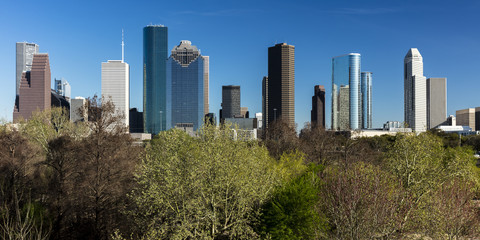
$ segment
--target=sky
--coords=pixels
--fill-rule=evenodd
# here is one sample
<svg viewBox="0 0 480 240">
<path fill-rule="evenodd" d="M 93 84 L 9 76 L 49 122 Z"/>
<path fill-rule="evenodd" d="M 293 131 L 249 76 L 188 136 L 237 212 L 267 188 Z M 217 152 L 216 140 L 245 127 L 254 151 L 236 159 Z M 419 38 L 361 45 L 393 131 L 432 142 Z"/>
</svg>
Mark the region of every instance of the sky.
<svg viewBox="0 0 480 240">
<path fill-rule="evenodd" d="M 268 47 L 284 42 L 295 46 L 295 119 L 299 129 L 310 121 L 311 101 L 315 85 L 324 85 L 326 89 L 326 125 L 331 126 L 332 57 L 348 53 L 361 53 L 361 70 L 373 72 L 372 84 L 373 100 L 373 127 L 379 128 L 387 121 L 403 121 L 403 62 L 405 55 L 410 48 L 418 48 L 423 57 L 425 77 L 447 77 L 447 115 L 454 115 L 456 110 L 480 106 L 479 90 L 480 84 L 480 1 L 428 1 L 409 0 L 401 1 L 325 1 L 311 0 L 283 1 L 258 0 L 226 1 L 208 0 L 156 1 L 89 1 L 14 1 L 0 1 L 0 118 L 11 122 L 15 97 L 15 43 L 24 41 L 38 44 L 41 53 L 49 53 L 52 79 L 63 77 L 70 83 L 72 96 L 90 97 L 101 92 L 101 62 L 121 59 L 121 34 L 123 28 L 125 35 L 125 60 L 130 66 L 130 107 L 143 108 L 143 27 L 150 24 L 162 24 L 168 27 L 168 46 L 170 50 L 182 40 L 189 40 L 201 50 L 202 55 L 210 56 L 210 111 L 217 115 L 220 108 L 222 85 L 241 85 L 241 105 L 249 108 L 251 116 L 256 112 L 261 112 L 261 80 L 267 75 Z"/>
</svg>

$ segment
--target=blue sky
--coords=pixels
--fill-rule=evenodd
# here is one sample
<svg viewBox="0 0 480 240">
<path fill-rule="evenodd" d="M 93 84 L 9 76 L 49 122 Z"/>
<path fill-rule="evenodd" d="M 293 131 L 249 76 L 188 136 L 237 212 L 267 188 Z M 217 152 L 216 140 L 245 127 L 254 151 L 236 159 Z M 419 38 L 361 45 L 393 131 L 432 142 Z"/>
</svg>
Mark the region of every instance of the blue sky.
<svg viewBox="0 0 480 240">
<path fill-rule="evenodd" d="M 27 41 L 39 44 L 41 52 L 49 53 L 52 77 L 64 77 L 72 85 L 72 96 L 90 96 L 101 93 L 101 62 L 121 58 L 121 28 L 125 30 L 125 61 L 130 64 L 130 107 L 143 108 L 142 29 L 149 24 L 163 24 L 169 27 L 169 50 L 183 40 L 189 40 L 201 50 L 203 55 L 210 56 L 210 111 L 218 115 L 221 102 L 221 85 L 240 84 L 242 106 L 248 107 L 251 114 L 261 111 L 261 79 L 267 72 L 267 48 L 281 41 L 296 46 L 295 112 L 299 129 L 310 120 L 311 100 L 315 85 L 325 85 L 327 91 L 326 112 L 327 125 L 330 126 L 331 96 L 331 57 L 358 51 L 362 56 L 362 71 L 373 71 L 373 127 L 380 127 L 388 120 L 403 121 L 403 59 L 409 48 L 417 47 L 424 58 L 424 75 L 428 77 L 447 77 L 447 114 L 453 114 L 459 109 L 479 106 L 480 68 L 480 1 L 453 1 L 309 1 L 305 0 L 289 1 L 218 1 L 210 0 L 158 1 L 24 1 L 20 2 L 7 0 L 0 2 L 0 117 L 11 121 L 15 95 L 15 42 Z"/>
</svg>

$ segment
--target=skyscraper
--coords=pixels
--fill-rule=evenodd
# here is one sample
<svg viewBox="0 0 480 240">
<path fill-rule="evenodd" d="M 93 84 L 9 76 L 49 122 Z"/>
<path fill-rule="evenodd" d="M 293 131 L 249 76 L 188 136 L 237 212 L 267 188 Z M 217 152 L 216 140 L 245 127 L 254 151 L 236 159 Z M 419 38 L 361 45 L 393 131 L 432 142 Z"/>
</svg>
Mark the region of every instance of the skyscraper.
<svg viewBox="0 0 480 240">
<path fill-rule="evenodd" d="M 446 82 L 446 78 L 427 78 L 427 119 L 428 129 L 434 128 L 440 125 L 445 123 L 447 119 L 447 97 Z"/>
<path fill-rule="evenodd" d="M 407 127 L 411 127 L 413 131 L 421 132 L 426 130 L 427 126 L 427 89 L 426 78 L 423 74 L 423 59 L 417 48 L 411 48 L 407 53 L 404 60 L 404 116 Z"/>
<path fill-rule="evenodd" d="M 144 61 L 143 70 L 144 74 L 143 85 L 144 89 L 143 96 L 144 131 L 147 133 L 151 133 L 155 134 L 162 130 L 166 130 L 166 95 L 166 61 L 168 57 L 168 28 L 162 25 L 150 25 L 143 28 L 143 63 Z"/>
<path fill-rule="evenodd" d="M 226 86 L 222 86 L 222 109 L 220 118 L 224 119 L 225 118 L 233 118 L 239 116 L 240 116 L 241 112 L 240 99 L 240 86 L 228 85 Z"/>
<path fill-rule="evenodd" d="M 312 126 L 317 126 L 325 128 L 325 89 L 323 85 L 316 85 L 314 88 L 314 95 L 312 99 L 311 122 Z"/>
<path fill-rule="evenodd" d="M 268 84 L 268 76 L 264 76 L 262 80 L 262 115 L 263 125 L 263 129 L 268 128 L 268 88 L 267 90 Z"/>
<path fill-rule="evenodd" d="M 119 112 L 122 116 L 122 122 L 126 128 L 129 126 L 129 65 L 122 60 L 110 60 L 102 63 L 102 93 L 103 97 L 107 100 L 111 100 L 115 107 L 116 112 Z"/>
<path fill-rule="evenodd" d="M 22 77 L 22 73 L 26 71 L 30 71 L 32 66 L 33 56 L 33 55 L 38 53 L 39 51 L 39 47 L 36 43 L 17 42 L 16 45 L 16 94 L 18 97 L 19 93 L 20 84 Z"/>
<path fill-rule="evenodd" d="M 370 72 L 361 72 L 361 83 L 362 95 L 361 93 L 362 99 L 362 128 L 364 129 L 368 129 L 372 128 L 372 73 Z"/>
<path fill-rule="evenodd" d="M 188 126 L 196 130 L 202 125 L 205 115 L 208 114 L 208 98 L 206 101 L 204 96 L 208 95 L 208 74 L 205 74 L 209 59 L 210 58 L 202 56 L 196 46 L 192 45 L 190 41 L 182 40 L 181 43 L 172 50 L 167 62 L 167 106 L 166 111 L 162 113 L 166 115 L 166 128 L 183 127 Z M 165 127 L 161 126 L 164 130 Z"/>
<path fill-rule="evenodd" d="M 69 101 L 70 101 L 71 95 L 71 87 L 69 83 L 64 78 L 56 79 L 55 77 L 54 83 L 55 91 L 60 95 L 64 97 Z"/>
<path fill-rule="evenodd" d="M 294 128 L 295 126 L 295 75 L 295 47 L 284 42 L 268 48 L 268 78 L 263 80 L 265 90 L 263 98 L 266 100 L 264 113 L 265 119 L 265 126 L 268 127 L 270 123 L 276 120 L 280 120 L 284 121 Z"/>
<path fill-rule="evenodd" d="M 358 53 L 350 53 L 332 58 L 332 116 L 331 114 L 332 122 L 332 129 L 337 130 L 353 130 L 361 128 L 362 110 L 360 78 L 361 76 L 361 55 Z"/>
<path fill-rule="evenodd" d="M 51 75 L 48 54 L 34 54 L 30 71 L 26 71 L 22 73 L 22 78 L 20 84 L 18 100 L 16 102 L 13 114 L 13 121 L 17 122 L 21 116 L 25 119 L 29 119 L 34 111 L 38 110 L 42 111 L 51 108 Z"/>
</svg>

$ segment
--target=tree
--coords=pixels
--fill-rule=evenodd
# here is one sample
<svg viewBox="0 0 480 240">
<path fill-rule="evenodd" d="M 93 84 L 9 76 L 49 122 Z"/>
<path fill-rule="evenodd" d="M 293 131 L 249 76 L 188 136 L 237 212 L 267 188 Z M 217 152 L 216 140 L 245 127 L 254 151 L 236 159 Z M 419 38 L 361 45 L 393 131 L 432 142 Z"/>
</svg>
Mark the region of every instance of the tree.
<svg viewBox="0 0 480 240">
<path fill-rule="evenodd" d="M 267 148 L 273 157 L 278 158 L 285 152 L 289 152 L 298 149 L 298 145 L 299 143 L 297 134 L 295 128 L 290 125 L 284 120 L 280 119 L 269 124 L 269 128 L 265 129 L 263 140 L 263 143 Z"/>
<path fill-rule="evenodd" d="M 318 209 L 320 198 L 320 179 L 317 174 L 324 167 L 311 164 L 308 170 L 301 173 L 294 174 L 286 183 L 278 187 L 269 201 L 263 207 L 260 223 L 260 232 L 263 237 L 270 237 L 273 239 L 315 239 L 324 238 L 327 224 L 325 215 Z"/>
<path fill-rule="evenodd" d="M 134 215 L 143 233 L 153 238 L 174 239 L 250 239 L 258 237 L 252 226 L 259 212 L 260 207 L 265 201 L 279 181 L 273 167 L 274 163 L 265 148 L 252 141 L 235 141 L 233 130 L 226 128 L 220 129 L 210 126 L 201 129 L 198 133 L 198 138 L 194 138 L 182 131 L 174 129 L 161 133 L 153 140 L 147 150 L 146 158 L 142 163 L 136 178 L 138 186 L 131 196 L 137 206 Z"/>
<path fill-rule="evenodd" d="M 299 147 L 306 155 L 306 161 L 324 165 L 328 165 L 337 159 L 339 159 L 339 155 L 342 145 L 345 141 L 343 136 L 339 135 L 332 131 L 326 131 L 323 127 L 319 126 L 312 126 L 308 123 L 301 131 L 299 139 L 300 141 Z"/>
<path fill-rule="evenodd" d="M 331 229 L 329 238 L 344 239 L 366 239 L 379 238 L 388 239 L 395 233 L 401 221 L 404 203 L 402 198 L 403 196 L 399 181 L 387 172 L 380 169 L 381 167 L 359 161 L 344 168 L 336 166 L 327 167 L 324 172 L 324 178 L 325 183 L 322 189 L 322 209 L 327 215 Z"/>
</svg>

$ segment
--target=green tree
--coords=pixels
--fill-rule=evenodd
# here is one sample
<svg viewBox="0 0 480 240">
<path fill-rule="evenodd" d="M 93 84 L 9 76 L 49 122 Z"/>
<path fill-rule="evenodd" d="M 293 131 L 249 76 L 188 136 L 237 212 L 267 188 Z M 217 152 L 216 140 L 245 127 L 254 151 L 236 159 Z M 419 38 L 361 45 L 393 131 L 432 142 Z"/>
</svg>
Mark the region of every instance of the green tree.
<svg viewBox="0 0 480 240">
<path fill-rule="evenodd" d="M 265 201 L 279 181 L 277 175 L 273 170 L 274 163 L 266 149 L 251 141 L 233 141 L 234 133 L 230 128 L 218 129 L 212 126 L 201 129 L 198 133 L 198 138 L 193 138 L 182 131 L 173 129 L 159 134 L 147 149 L 147 154 L 139 169 L 136 179 L 139 187 L 130 195 L 137 205 L 134 215 L 137 220 L 142 232 L 152 238 L 175 239 L 250 239 L 259 237 L 254 231 L 252 225 L 258 214 L 260 207 Z"/>
<path fill-rule="evenodd" d="M 285 184 L 277 188 L 272 197 L 263 207 L 260 224 L 260 231 L 263 237 L 270 237 L 273 239 L 317 239 L 325 237 L 326 227 L 326 217 L 319 211 L 320 189 L 320 179 L 317 174 L 324 167 L 311 164 L 307 171 L 293 175 Z"/>
</svg>

